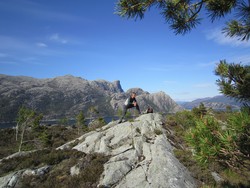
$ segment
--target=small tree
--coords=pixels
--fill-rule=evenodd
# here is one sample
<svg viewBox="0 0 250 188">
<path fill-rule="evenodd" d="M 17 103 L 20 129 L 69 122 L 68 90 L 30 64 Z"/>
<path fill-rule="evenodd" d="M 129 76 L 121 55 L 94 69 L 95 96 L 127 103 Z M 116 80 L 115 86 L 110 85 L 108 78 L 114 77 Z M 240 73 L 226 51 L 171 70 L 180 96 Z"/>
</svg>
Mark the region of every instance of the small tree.
<svg viewBox="0 0 250 188">
<path fill-rule="evenodd" d="M 204 104 L 202 103 L 200 103 L 199 107 L 196 107 L 192 109 L 192 113 L 193 112 L 195 116 L 199 117 L 201 119 L 207 114 L 207 110 Z"/>
<path fill-rule="evenodd" d="M 61 125 L 68 125 L 69 121 L 68 118 L 64 117 L 65 118 L 61 118 L 59 122 Z"/>
<path fill-rule="evenodd" d="M 21 130 L 20 137 L 21 137 L 20 140 L 19 151 L 20 153 L 23 142 L 25 132 L 27 127 L 30 126 L 37 126 L 39 125 L 41 120 L 44 117 L 40 114 L 38 114 L 34 111 L 30 109 L 23 107 L 21 107 L 18 113 L 17 121 L 16 132 L 16 140 L 18 140 L 19 129 Z"/>
<path fill-rule="evenodd" d="M 86 123 L 85 117 L 82 111 L 76 116 L 76 125 L 78 129 L 78 136 L 80 133 L 80 128 L 84 128 L 82 129 L 86 128 L 85 122 Z"/>
</svg>

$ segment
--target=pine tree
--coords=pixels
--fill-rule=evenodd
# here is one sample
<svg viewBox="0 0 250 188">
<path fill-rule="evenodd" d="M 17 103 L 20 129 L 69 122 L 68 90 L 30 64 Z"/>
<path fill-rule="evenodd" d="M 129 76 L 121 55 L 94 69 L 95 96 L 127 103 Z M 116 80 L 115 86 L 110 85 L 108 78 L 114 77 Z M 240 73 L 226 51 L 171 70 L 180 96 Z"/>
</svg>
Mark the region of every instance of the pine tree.
<svg viewBox="0 0 250 188">
<path fill-rule="evenodd" d="M 85 117 L 82 111 L 76 116 L 76 123 L 78 130 L 78 136 L 80 133 L 80 129 L 83 128 L 83 129 L 86 128 L 85 122 L 86 123 Z"/>
<path fill-rule="evenodd" d="M 216 75 L 220 77 L 217 81 L 217 83 L 221 92 L 225 95 L 229 97 L 232 97 L 238 100 L 246 103 L 250 102 L 250 66 L 248 65 L 244 65 L 231 63 L 231 64 L 226 62 L 226 60 L 222 60 L 217 66 L 215 72 Z"/>
<path fill-rule="evenodd" d="M 235 36 L 242 40 L 248 40 L 250 35 L 250 0 L 246 1 L 247 0 L 199 0 L 195 1 L 185 0 L 119 0 L 116 7 L 116 13 L 121 16 L 124 17 L 137 19 L 138 18 L 142 19 L 146 11 L 152 7 L 156 7 L 165 20 L 170 26 L 171 30 L 172 28 L 176 34 L 184 34 L 190 31 L 198 25 L 201 21 L 200 13 L 204 10 L 208 15 L 212 22 L 217 19 L 224 17 L 228 14 L 234 9 L 236 13 L 233 20 L 227 22 L 223 32 L 227 35 L 231 37 Z"/>
<path fill-rule="evenodd" d="M 40 122 L 43 117 L 41 114 L 38 114 L 34 111 L 28 108 L 22 107 L 21 107 L 18 113 L 17 121 L 16 132 L 16 140 L 18 140 L 19 129 L 21 130 L 20 137 L 19 152 L 21 151 L 22 145 L 24 141 L 24 135 L 27 127 L 37 126 L 41 123 Z"/>
</svg>

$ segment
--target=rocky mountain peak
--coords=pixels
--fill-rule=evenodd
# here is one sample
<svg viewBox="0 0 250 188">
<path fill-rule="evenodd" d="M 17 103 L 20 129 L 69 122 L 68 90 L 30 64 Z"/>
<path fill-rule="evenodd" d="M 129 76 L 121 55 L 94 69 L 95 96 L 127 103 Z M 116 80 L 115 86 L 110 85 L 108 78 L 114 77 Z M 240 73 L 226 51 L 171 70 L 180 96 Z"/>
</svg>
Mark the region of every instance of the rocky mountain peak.
<svg viewBox="0 0 250 188">
<path fill-rule="evenodd" d="M 18 109 L 23 106 L 34 109 L 44 115 L 45 119 L 58 119 L 64 117 L 72 118 L 81 111 L 82 111 L 86 114 L 89 108 L 95 106 L 99 111 L 102 116 L 112 116 L 117 114 L 117 110 L 123 108 L 124 102 L 132 91 L 137 93 L 138 102 L 142 111 L 144 111 L 149 105 L 154 108 L 155 112 L 172 113 L 183 109 L 175 103 L 170 97 L 163 92 L 159 94 L 151 94 L 139 88 L 133 88 L 125 92 L 123 90 L 119 80 L 111 82 L 104 80 L 98 80 L 90 81 L 82 78 L 69 75 L 45 79 L 39 79 L 28 77 L 11 76 L 5 75 L 0 75 L 0 122 L 11 121 L 15 120 L 17 115 Z"/>
</svg>

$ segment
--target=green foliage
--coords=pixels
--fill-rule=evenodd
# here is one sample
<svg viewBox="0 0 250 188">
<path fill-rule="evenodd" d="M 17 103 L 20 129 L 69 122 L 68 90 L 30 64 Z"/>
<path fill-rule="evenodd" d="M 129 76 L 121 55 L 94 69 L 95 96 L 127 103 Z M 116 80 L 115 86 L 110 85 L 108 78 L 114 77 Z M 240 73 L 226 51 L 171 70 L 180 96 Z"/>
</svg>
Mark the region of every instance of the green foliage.
<svg viewBox="0 0 250 188">
<path fill-rule="evenodd" d="M 154 133 L 157 135 L 162 135 L 163 134 L 162 130 L 158 129 L 154 129 Z"/>
<path fill-rule="evenodd" d="M 142 19 L 146 11 L 152 7 L 156 7 L 169 25 L 171 29 L 173 29 L 176 34 L 184 34 L 197 27 L 198 24 L 200 24 L 201 19 L 200 15 L 202 10 L 206 11 L 212 22 L 217 19 L 224 17 L 228 14 L 230 14 L 232 9 L 236 9 L 237 13 L 234 17 L 235 19 L 225 24 L 227 25 L 223 30 L 227 35 L 231 37 L 235 36 L 244 40 L 248 40 L 250 35 L 250 27 L 249 6 L 246 2 L 239 0 L 205 0 L 191 1 L 169 0 L 119 0 L 116 7 L 116 13 L 122 17 L 133 18 L 137 19 L 138 18 Z"/>
<path fill-rule="evenodd" d="M 128 119 L 132 118 L 132 114 L 130 110 L 128 110 L 125 116 L 126 119 Z"/>
<path fill-rule="evenodd" d="M 242 40 L 249 40 L 250 34 L 250 15 L 250 3 L 248 0 L 248 4 L 244 1 L 240 1 L 236 9 L 236 14 L 238 18 L 239 19 L 234 19 L 227 23 L 227 25 L 223 30 L 228 36 L 232 37 L 236 37 Z"/>
<path fill-rule="evenodd" d="M 103 117 L 99 117 L 98 120 L 98 121 L 101 127 L 102 126 L 103 126 L 107 124 Z"/>
<path fill-rule="evenodd" d="M 80 129 L 83 129 L 84 131 L 87 130 L 88 126 L 87 128 L 85 117 L 82 111 L 76 116 L 76 125 L 78 129 L 78 136 L 80 133 Z"/>
<path fill-rule="evenodd" d="M 88 113 L 90 117 L 91 118 L 92 118 L 96 117 L 99 113 L 98 109 L 97 108 L 97 107 L 92 106 L 88 109 Z"/>
<path fill-rule="evenodd" d="M 64 117 L 65 118 L 61 118 L 59 121 L 59 124 L 62 125 L 68 125 L 69 121 L 68 118 Z"/>
<path fill-rule="evenodd" d="M 250 149 L 250 113 L 248 108 L 246 108 L 240 112 L 213 112 L 213 114 L 209 113 L 201 117 L 192 111 L 183 111 L 172 115 L 168 115 L 164 127 L 166 130 L 167 137 L 174 143 L 176 157 L 184 164 L 198 181 L 198 187 L 249 187 L 250 183 L 250 174 L 249 170 L 250 166 L 250 162 L 249 157 Z M 215 170 L 225 181 L 220 183 L 216 183 L 211 175 Z"/>
<path fill-rule="evenodd" d="M 194 115 L 191 111 L 185 111 L 187 110 L 181 112 L 177 112 L 175 116 L 175 120 L 177 124 L 182 126 L 186 129 L 190 127 L 196 126 L 195 125 L 196 117 Z"/>
<path fill-rule="evenodd" d="M 37 113 L 31 109 L 23 107 L 21 107 L 18 113 L 17 119 L 16 134 L 16 140 L 18 140 L 19 129 L 21 129 L 20 138 L 19 152 L 21 151 L 23 142 L 24 135 L 27 127 L 33 127 L 35 128 L 39 126 L 40 122 L 43 117 L 43 115 Z"/>
<path fill-rule="evenodd" d="M 250 66 L 246 65 L 236 64 L 231 64 L 227 63 L 224 59 L 217 65 L 215 72 L 216 75 L 220 77 L 221 78 L 217 80 L 217 83 L 221 92 L 225 95 L 229 97 L 232 97 L 239 100 L 239 101 L 248 102 L 250 101 Z"/>
<path fill-rule="evenodd" d="M 187 134 L 186 139 L 190 146 L 191 145 L 194 149 L 196 158 L 200 163 L 205 164 L 209 162 L 215 158 L 218 154 L 221 148 L 218 142 L 218 137 L 214 136 L 214 132 L 219 131 L 220 127 L 218 123 L 213 117 L 207 116 L 203 119 L 197 119 L 196 121 L 196 125 L 193 129 L 192 127 Z"/>
<path fill-rule="evenodd" d="M 91 130 L 94 130 L 103 126 L 107 124 L 106 123 L 103 117 L 98 117 L 98 118 L 94 120 L 91 122 L 90 123 L 89 125 L 88 125 Z"/>
<path fill-rule="evenodd" d="M 206 116 L 202 119 L 196 121 L 196 126 L 190 129 L 186 136 L 187 143 L 194 148 L 196 158 L 199 162 L 203 164 L 207 164 L 210 162 L 218 161 L 225 166 L 232 168 L 237 168 L 250 165 L 245 163 L 250 150 L 250 138 L 249 140 L 250 132 L 250 117 L 248 111 L 243 111 L 239 113 L 237 112 L 232 114 L 229 118 L 226 123 L 226 127 L 223 127 L 215 118 L 210 116 Z"/>
<path fill-rule="evenodd" d="M 192 113 L 197 117 L 202 119 L 204 115 L 205 116 L 207 114 L 207 110 L 203 103 L 200 103 L 199 107 L 196 107 L 192 109 Z"/>
<path fill-rule="evenodd" d="M 120 117 L 122 117 L 123 112 L 122 108 L 118 108 L 117 112 L 117 116 Z"/>
<path fill-rule="evenodd" d="M 51 135 L 48 134 L 48 131 L 45 130 L 43 131 L 39 134 L 39 138 L 42 143 L 44 147 L 51 145 Z"/>
</svg>

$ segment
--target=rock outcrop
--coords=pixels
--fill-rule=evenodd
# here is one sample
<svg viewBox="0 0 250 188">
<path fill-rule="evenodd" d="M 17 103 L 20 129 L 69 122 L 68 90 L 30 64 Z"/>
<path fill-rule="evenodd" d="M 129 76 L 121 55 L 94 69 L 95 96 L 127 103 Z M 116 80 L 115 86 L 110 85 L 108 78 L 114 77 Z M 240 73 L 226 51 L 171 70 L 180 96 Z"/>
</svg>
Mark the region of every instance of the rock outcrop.
<svg viewBox="0 0 250 188">
<path fill-rule="evenodd" d="M 162 115 L 155 113 L 142 115 L 132 122 L 126 122 L 119 124 L 112 122 L 101 128 L 83 135 L 77 139 L 79 143 L 72 148 L 87 153 L 101 153 L 110 156 L 109 161 L 104 166 L 104 171 L 100 178 L 99 187 L 133 188 L 156 188 L 161 187 L 165 188 L 170 187 L 189 188 L 196 187 L 195 181 L 191 176 L 187 169 L 176 159 L 173 153 L 173 148 L 168 141 L 168 139 L 164 133 L 165 130 L 162 126 Z M 58 148 L 59 149 L 63 149 L 70 148 L 75 141 L 74 140 Z M 71 168 L 71 174 L 78 174 L 80 169 L 75 166 Z"/>
<path fill-rule="evenodd" d="M 163 92 L 152 94 L 146 92 L 139 88 L 130 89 L 126 92 L 123 91 L 119 81 L 110 82 L 103 80 L 89 81 L 82 78 L 69 75 L 47 79 L 37 79 L 29 77 L 0 75 L 0 122 L 14 121 L 16 118 L 18 110 L 22 105 L 33 109 L 43 114 L 45 119 L 58 119 L 66 117 L 71 118 L 75 117 L 80 111 L 84 111 L 86 116 L 89 108 L 93 106 L 98 109 L 100 115 L 111 116 L 117 114 L 118 109 L 121 108 L 125 100 L 129 95 L 130 91 L 136 91 L 138 96 L 138 101 L 142 110 L 146 109 L 148 104 L 154 108 L 155 112 L 173 113 L 183 109 L 178 105 L 167 95 Z"/>
</svg>

